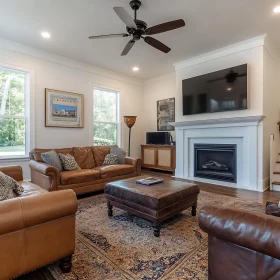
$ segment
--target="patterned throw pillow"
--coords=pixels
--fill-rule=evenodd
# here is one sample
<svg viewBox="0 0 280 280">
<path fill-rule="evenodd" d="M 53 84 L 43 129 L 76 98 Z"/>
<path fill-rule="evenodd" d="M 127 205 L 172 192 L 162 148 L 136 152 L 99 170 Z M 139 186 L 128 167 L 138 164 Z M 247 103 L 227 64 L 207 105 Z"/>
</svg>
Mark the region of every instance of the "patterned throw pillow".
<svg viewBox="0 0 280 280">
<path fill-rule="evenodd" d="M 43 153 L 41 155 L 42 158 L 45 163 L 52 165 L 58 169 L 59 173 L 63 171 L 63 168 L 59 157 L 57 153 L 53 150 L 51 150 L 51 151 Z"/>
<path fill-rule="evenodd" d="M 118 164 L 119 158 L 117 155 L 113 154 L 108 154 L 108 156 L 107 154 L 103 163 L 103 165 L 113 165 Z"/>
<path fill-rule="evenodd" d="M 0 173 L 0 201 L 1 201 L 13 198 L 18 196 L 22 194 L 24 191 L 23 187 L 18 184 L 14 179 L 8 176 L 1 172 Z"/>
<path fill-rule="evenodd" d="M 125 162 L 126 153 L 123 149 L 116 147 L 112 147 L 110 150 L 110 154 L 114 154 L 118 156 L 118 164 L 124 164 Z"/>
<path fill-rule="evenodd" d="M 65 171 L 69 171 L 74 170 L 81 169 L 77 163 L 74 157 L 69 154 L 64 155 L 59 153 L 58 155 L 62 164 L 63 168 Z"/>
</svg>

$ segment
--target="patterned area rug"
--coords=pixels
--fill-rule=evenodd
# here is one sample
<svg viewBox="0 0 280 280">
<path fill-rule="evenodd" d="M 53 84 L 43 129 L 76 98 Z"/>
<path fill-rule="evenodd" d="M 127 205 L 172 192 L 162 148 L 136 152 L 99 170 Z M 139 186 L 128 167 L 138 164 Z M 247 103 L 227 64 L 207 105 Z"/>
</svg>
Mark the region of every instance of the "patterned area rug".
<svg viewBox="0 0 280 280">
<path fill-rule="evenodd" d="M 160 238 L 154 237 L 151 223 L 131 215 L 124 211 L 114 208 L 114 217 L 108 219 L 105 195 L 99 195 L 79 200 L 79 209 L 77 215 L 77 233 L 76 250 L 73 260 L 73 271 L 69 274 L 61 274 L 57 263 L 39 272 L 41 278 L 32 278 L 34 279 L 77 280 L 87 280 L 91 279 L 98 280 L 120 280 L 125 279 L 134 280 L 138 279 L 145 280 L 171 280 L 175 279 L 194 280 L 202 280 L 207 279 L 207 236 L 198 226 L 197 217 L 191 217 L 191 209 L 185 211 L 164 223 L 162 227 Z M 198 209 L 205 204 L 212 204 L 264 212 L 264 205 L 254 202 L 250 202 L 202 191 L 199 196 Z M 31 274 L 27 279 L 32 279 Z"/>
</svg>

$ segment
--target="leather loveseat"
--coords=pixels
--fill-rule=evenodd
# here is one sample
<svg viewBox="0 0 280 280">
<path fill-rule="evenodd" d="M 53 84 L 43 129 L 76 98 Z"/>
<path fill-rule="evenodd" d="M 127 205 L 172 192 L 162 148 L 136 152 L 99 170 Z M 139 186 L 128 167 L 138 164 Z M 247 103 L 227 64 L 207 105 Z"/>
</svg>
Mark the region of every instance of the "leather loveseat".
<svg viewBox="0 0 280 280">
<path fill-rule="evenodd" d="M 59 173 L 57 168 L 51 165 L 44 163 L 41 156 L 42 153 L 52 150 L 53 149 L 34 149 L 30 154 L 31 162 L 30 160 L 31 176 L 32 182 L 40 186 L 48 191 L 54 191 L 68 189 L 73 189 L 77 195 L 96 191 L 103 190 L 106 183 L 113 181 L 141 175 L 141 158 L 136 158 L 126 157 L 125 164 L 102 166 L 106 155 L 110 153 L 110 146 L 91 146 L 89 147 L 78 147 L 59 149 L 54 149 L 57 153 L 70 154 L 74 157 L 81 169 L 80 170 L 66 171 Z"/>
<path fill-rule="evenodd" d="M 22 170 L 19 166 L 0 167 L 0 169 L 3 173 L 15 179 L 24 189 L 23 194 L 18 197 L 0 202 L 0 279 L 4 280 L 13 278 L 59 260 L 62 272 L 69 272 L 71 269 L 71 257 L 75 249 L 75 214 L 77 210 L 77 199 L 75 193 L 71 190 L 49 193 L 38 186 L 26 181 L 23 181 Z"/>
<path fill-rule="evenodd" d="M 208 280 L 280 280 L 280 218 L 250 211 L 212 206 L 205 206 L 200 210 L 199 221 L 199 225 L 208 235 L 208 269 L 209 273 Z"/>
</svg>

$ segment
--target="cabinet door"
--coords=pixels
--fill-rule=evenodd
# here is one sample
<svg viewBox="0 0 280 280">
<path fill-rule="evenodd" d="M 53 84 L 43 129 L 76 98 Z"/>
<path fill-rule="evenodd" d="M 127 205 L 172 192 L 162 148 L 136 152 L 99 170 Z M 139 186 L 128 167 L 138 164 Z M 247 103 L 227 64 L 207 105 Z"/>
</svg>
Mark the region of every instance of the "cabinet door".
<svg viewBox="0 0 280 280">
<path fill-rule="evenodd" d="M 158 160 L 157 164 L 159 168 L 168 170 L 172 170 L 173 169 L 172 164 L 172 149 L 168 148 L 158 148 Z"/>
<path fill-rule="evenodd" d="M 142 151 L 142 161 L 143 159 L 142 165 L 148 167 L 155 167 L 157 164 L 157 149 L 155 148 L 148 148 L 144 147 Z"/>
</svg>

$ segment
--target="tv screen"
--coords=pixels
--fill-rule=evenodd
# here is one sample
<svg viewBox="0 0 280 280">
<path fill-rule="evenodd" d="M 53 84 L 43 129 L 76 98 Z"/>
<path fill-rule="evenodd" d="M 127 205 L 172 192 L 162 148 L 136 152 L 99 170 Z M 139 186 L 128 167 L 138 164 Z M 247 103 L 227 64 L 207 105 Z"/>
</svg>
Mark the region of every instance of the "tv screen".
<svg viewBox="0 0 280 280">
<path fill-rule="evenodd" d="M 146 144 L 150 144 L 165 145 L 163 144 L 169 145 L 170 143 L 170 134 L 167 132 L 150 132 L 146 133 Z"/>
<path fill-rule="evenodd" d="M 242 110 L 247 109 L 247 64 L 242 65 L 215 72 L 208 74 L 188 79 L 182 81 L 183 107 L 183 115 L 189 115 L 207 113 L 211 113 L 227 111 Z"/>
</svg>

